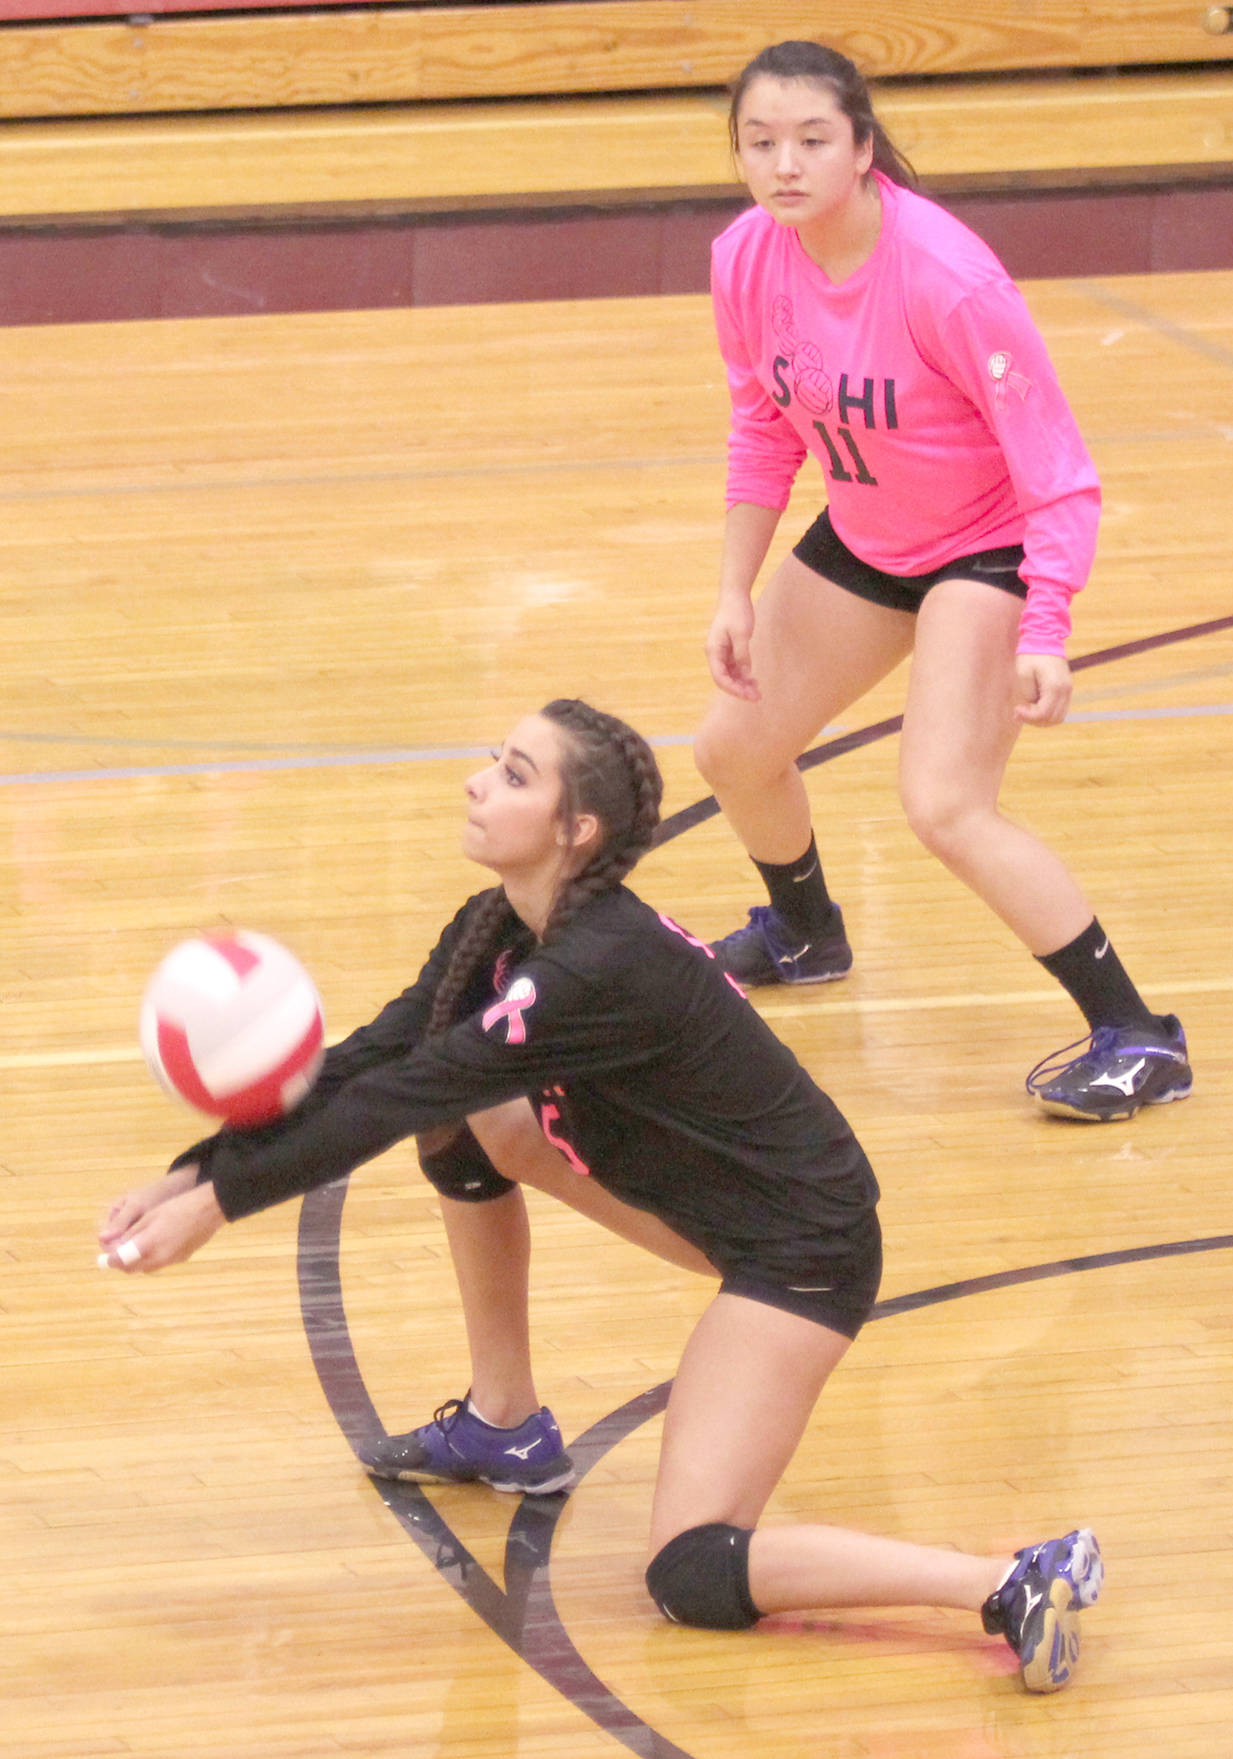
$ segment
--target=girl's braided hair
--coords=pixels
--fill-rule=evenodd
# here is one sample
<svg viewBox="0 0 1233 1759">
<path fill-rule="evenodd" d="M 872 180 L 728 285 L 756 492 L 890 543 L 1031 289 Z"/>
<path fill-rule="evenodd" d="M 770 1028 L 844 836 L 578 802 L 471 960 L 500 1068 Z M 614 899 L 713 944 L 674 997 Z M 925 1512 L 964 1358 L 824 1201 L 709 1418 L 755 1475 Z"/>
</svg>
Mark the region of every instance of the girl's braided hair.
<svg viewBox="0 0 1233 1759">
<path fill-rule="evenodd" d="M 914 188 L 919 180 L 913 167 L 896 146 L 874 112 L 868 85 L 853 62 L 836 50 L 811 40 L 791 40 L 766 47 L 747 64 L 730 87 L 729 132 L 733 155 L 738 156 L 739 110 L 749 87 L 755 79 L 763 76 L 779 80 L 804 80 L 829 88 L 838 106 L 852 124 L 855 145 L 860 148 L 873 139 L 873 167 L 897 184 Z"/>
<path fill-rule="evenodd" d="M 538 712 L 562 731 L 560 818 L 568 824 L 581 813 L 594 814 L 602 827 L 598 847 L 584 868 L 567 880 L 556 896 L 543 937 L 546 943 L 559 936 L 576 911 L 591 899 L 618 887 L 653 841 L 664 785 L 655 757 L 646 741 L 624 722 L 578 699 L 556 699 Z M 499 885 L 484 895 L 459 939 L 434 995 L 428 1030 L 430 1034 L 443 1032 L 457 1016 L 461 999 L 478 966 L 500 946 L 515 915 Z"/>
</svg>

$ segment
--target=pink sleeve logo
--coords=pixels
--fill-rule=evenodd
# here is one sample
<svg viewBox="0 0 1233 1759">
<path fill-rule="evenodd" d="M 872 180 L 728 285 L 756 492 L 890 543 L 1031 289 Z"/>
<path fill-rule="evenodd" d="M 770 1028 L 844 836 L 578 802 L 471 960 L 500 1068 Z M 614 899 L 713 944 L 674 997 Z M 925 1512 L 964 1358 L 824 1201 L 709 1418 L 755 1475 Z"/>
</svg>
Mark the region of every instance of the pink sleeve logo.
<svg viewBox="0 0 1233 1759">
<path fill-rule="evenodd" d="M 590 1176 L 590 1168 L 580 1157 L 565 1137 L 554 1130 L 554 1126 L 563 1122 L 561 1108 L 547 1099 L 540 1109 L 540 1126 L 548 1142 L 561 1153 L 575 1172 L 583 1176 Z M 561 1095 L 561 1088 L 553 1090 Z"/>
<path fill-rule="evenodd" d="M 490 1006 L 482 1015 L 481 1024 L 485 1032 L 491 1031 L 502 1019 L 506 1021 L 505 1043 L 510 1046 L 526 1043 L 527 1032 L 524 1015 L 538 999 L 534 983 L 529 977 L 520 977 L 511 984 L 504 998 Z"/>
<path fill-rule="evenodd" d="M 658 912 L 658 919 L 665 927 L 685 940 L 688 944 L 704 953 L 708 959 L 714 959 L 716 955 L 711 947 L 690 933 L 666 914 Z"/>
<path fill-rule="evenodd" d="M 667 929 L 681 937 L 691 946 L 705 954 L 708 959 L 714 960 L 716 956 L 714 950 L 706 943 L 691 934 L 663 912 L 659 912 L 657 917 Z M 745 990 L 730 973 L 725 971 L 723 975 L 729 984 L 743 999 L 747 999 Z"/>
<path fill-rule="evenodd" d="M 1032 381 L 1013 369 L 1013 357 L 1006 351 L 998 350 L 991 354 L 988 363 L 988 372 L 995 385 L 995 400 L 1000 405 L 1005 402 L 1009 390 L 1013 389 L 1021 400 L 1025 400 L 1032 387 Z"/>
</svg>

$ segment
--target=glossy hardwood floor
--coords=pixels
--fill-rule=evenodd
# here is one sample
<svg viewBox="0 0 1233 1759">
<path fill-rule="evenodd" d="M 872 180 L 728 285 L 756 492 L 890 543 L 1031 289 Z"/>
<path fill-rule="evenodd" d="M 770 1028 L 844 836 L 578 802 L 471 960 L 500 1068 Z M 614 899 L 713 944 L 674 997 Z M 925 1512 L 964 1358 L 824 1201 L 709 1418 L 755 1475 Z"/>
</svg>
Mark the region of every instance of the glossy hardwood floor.
<svg viewBox="0 0 1233 1759">
<path fill-rule="evenodd" d="M 465 1358 L 439 1217 L 408 1148 L 354 1176 L 337 1233 L 337 1277 L 354 1363 L 317 1299 L 334 1277 L 333 1224 L 316 1199 L 298 1252 L 294 1205 L 227 1229 L 192 1264 L 146 1280 L 96 1270 L 93 1225 L 110 1196 L 158 1171 L 197 1127 L 154 1088 L 135 1049 L 136 1008 L 148 971 L 183 934 L 228 922 L 280 935 L 309 963 L 340 1035 L 411 978 L 441 922 L 475 881 L 456 846 L 461 779 L 515 716 L 557 693 L 581 693 L 629 717 L 660 744 L 672 813 L 700 798 L 687 740 L 709 693 L 701 653 L 718 552 L 727 399 L 702 299 L 0 331 L 0 638 L 5 656 L 0 1206 L 4 1236 L 0 1537 L 6 1562 L 0 1751 L 24 1758 L 589 1759 L 627 1749 L 654 1759 L 1211 1759 L 1233 1722 L 1230 1262 L 1233 975 L 1226 892 L 1233 819 L 1233 635 L 1229 589 L 1233 276 L 1048 284 L 1028 289 L 1106 484 L 1098 571 L 1078 607 L 1072 658 L 1143 644 L 1080 672 L 1070 723 L 1022 738 L 1007 801 L 1065 852 L 1149 999 L 1184 1016 L 1198 1076 L 1192 1099 L 1109 1127 L 1070 1126 L 1032 1112 L 1021 1079 L 1035 1059 L 1080 1034 L 1075 1011 L 1009 935 L 912 842 L 894 801 L 894 737 L 875 739 L 809 772 L 821 838 L 858 953 L 849 982 L 757 1002 L 852 1118 L 883 1181 L 887 1303 L 834 1381 L 771 1511 L 976 1549 L 999 1550 L 1090 1521 L 1110 1568 L 1075 1686 L 1050 1701 L 1023 1696 L 1008 1653 L 965 1615 L 919 1611 L 779 1618 L 738 1637 L 680 1630 L 659 1621 L 640 1585 L 659 1417 L 622 1408 L 665 1383 L 709 1288 L 538 1202 L 534 1314 L 541 1392 L 590 1468 L 546 1541 L 531 1509 L 476 1488 L 384 1500 L 357 1467 L 330 1401 L 367 1398 L 393 1431 L 465 1386 Z M 757 894 L 723 821 L 708 820 L 647 858 L 639 889 L 704 936 L 732 927 Z M 844 721 L 853 732 L 899 712 L 897 678 Z M 781 551 L 815 510 L 810 474 L 782 528 Z"/>
</svg>

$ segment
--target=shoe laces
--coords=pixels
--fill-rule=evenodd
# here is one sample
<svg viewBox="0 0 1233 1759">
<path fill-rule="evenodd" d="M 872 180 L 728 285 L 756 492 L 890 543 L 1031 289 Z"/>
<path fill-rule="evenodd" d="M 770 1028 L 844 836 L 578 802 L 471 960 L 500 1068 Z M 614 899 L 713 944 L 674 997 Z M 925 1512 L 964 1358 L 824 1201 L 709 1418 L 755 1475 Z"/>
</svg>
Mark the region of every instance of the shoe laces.
<svg viewBox="0 0 1233 1759">
<path fill-rule="evenodd" d="M 1118 1040 L 1126 1033 L 1132 1033 L 1137 1029 L 1105 1025 L 1095 1028 L 1087 1037 L 1080 1039 L 1043 1059 L 1027 1075 L 1025 1085 L 1029 1094 L 1033 1094 L 1048 1081 L 1066 1073 L 1084 1063 L 1108 1055 L 1117 1054 L 1132 1047 L 1119 1045 Z M 1170 1043 L 1139 1043 L 1134 1048 L 1176 1061 L 1181 1061 L 1178 1047 Z M 1141 1039 L 1149 1036 L 1146 1029 L 1139 1034 Z"/>
<path fill-rule="evenodd" d="M 716 947 L 730 947 L 756 935 L 759 940 L 766 939 L 766 923 L 773 913 L 772 907 L 768 905 L 758 905 L 749 909 L 747 923 L 714 943 Z"/>
<path fill-rule="evenodd" d="M 1007 1636 L 1013 1648 L 1018 1646 L 1026 1616 L 1039 1595 L 1040 1583 L 1032 1577 L 1039 1577 L 1041 1556 L 1046 1551 L 1048 1542 L 1041 1542 L 1017 1552 L 1013 1568 L 981 1611 L 987 1630 L 992 1634 L 998 1631 Z"/>
<path fill-rule="evenodd" d="M 434 1411 L 432 1421 L 445 1437 L 450 1431 L 465 1413 L 467 1406 L 466 1399 L 453 1398 L 446 1401 Z"/>
<path fill-rule="evenodd" d="M 1068 1071 L 1093 1053 L 1100 1053 L 1109 1048 L 1116 1029 L 1101 1027 L 1069 1045 L 1046 1056 L 1027 1075 L 1025 1085 L 1029 1094 L 1033 1094 L 1050 1079 Z"/>
<path fill-rule="evenodd" d="M 1048 1081 L 1067 1073 L 1085 1063 L 1106 1056 L 1118 1054 L 1124 1049 L 1117 1041 L 1130 1029 L 1107 1025 L 1095 1028 L 1090 1034 L 1042 1059 L 1028 1074 L 1025 1084 L 1028 1092 L 1033 1094 Z M 1172 1054 L 1165 1045 L 1140 1047 Z"/>
</svg>

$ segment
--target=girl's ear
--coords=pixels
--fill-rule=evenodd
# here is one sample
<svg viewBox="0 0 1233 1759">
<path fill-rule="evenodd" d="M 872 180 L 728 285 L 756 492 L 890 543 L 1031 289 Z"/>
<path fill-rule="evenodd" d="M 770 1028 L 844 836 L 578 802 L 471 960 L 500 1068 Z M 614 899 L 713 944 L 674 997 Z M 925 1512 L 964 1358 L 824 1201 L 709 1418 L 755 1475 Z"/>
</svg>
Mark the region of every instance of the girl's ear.
<svg viewBox="0 0 1233 1759">
<path fill-rule="evenodd" d="M 600 824 L 597 816 L 592 813 L 583 813 L 575 816 L 571 831 L 562 826 L 558 827 L 558 840 L 563 845 L 571 848 L 578 852 L 590 852 L 600 838 Z"/>
</svg>

